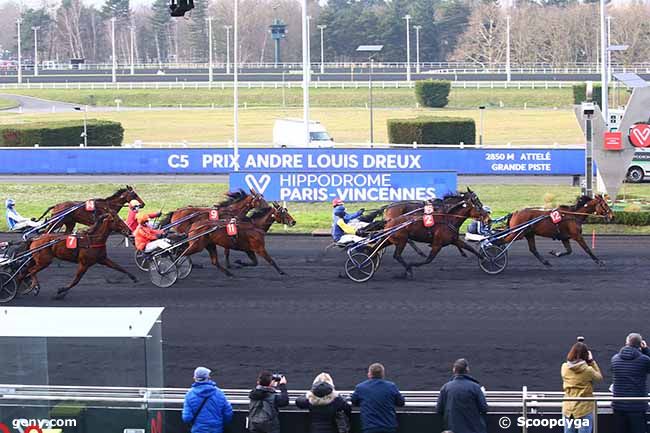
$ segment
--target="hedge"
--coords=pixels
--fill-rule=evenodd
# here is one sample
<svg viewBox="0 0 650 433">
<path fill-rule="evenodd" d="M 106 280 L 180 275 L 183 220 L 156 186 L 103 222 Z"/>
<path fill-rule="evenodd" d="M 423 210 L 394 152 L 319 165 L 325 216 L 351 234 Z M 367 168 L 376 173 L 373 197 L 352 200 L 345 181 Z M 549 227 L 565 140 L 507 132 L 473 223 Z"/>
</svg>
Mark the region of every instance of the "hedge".
<svg viewBox="0 0 650 433">
<path fill-rule="evenodd" d="M 32 147 L 37 144 L 41 147 L 78 147 L 83 141 L 83 120 L 72 120 L 68 121 L 40 122 L 31 123 L 0 125 L 0 146 L 7 147 Z M 88 146 L 121 146 L 124 134 L 124 130 L 120 122 L 116 122 L 92 119 L 88 119 L 87 124 Z"/>
<path fill-rule="evenodd" d="M 415 85 L 415 93 L 417 101 L 421 106 L 426 107 L 441 108 L 446 106 L 449 101 L 448 99 L 451 87 L 451 81 L 435 80 L 423 80 L 421 81 L 417 81 Z"/>
<path fill-rule="evenodd" d="M 617 224 L 635 226 L 650 226 L 650 211 L 631 212 L 627 211 L 614 211 L 614 218 L 609 224 Z M 589 217 L 587 221 L 590 224 L 603 224 L 604 222 L 603 218 Z"/>
<path fill-rule="evenodd" d="M 423 144 L 460 144 L 461 142 L 465 144 L 475 144 L 476 136 L 476 128 L 474 120 L 470 118 L 438 117 L 429 117 L 424 116 L 410 119 L 388 119 L 387 124 L 389 143 L 404 144 L 410 144 L 414 143 Z"/>
<path fill-rule="evenodd" d="M 574 104 L 578 105 L 586 101 L 586 84 L 573 84 L 573 94 Z M 592 100 L 595 103 L 600 106 L 602 95 L 602 87 L 600 83 L 593 83 Z"/>
</svg>

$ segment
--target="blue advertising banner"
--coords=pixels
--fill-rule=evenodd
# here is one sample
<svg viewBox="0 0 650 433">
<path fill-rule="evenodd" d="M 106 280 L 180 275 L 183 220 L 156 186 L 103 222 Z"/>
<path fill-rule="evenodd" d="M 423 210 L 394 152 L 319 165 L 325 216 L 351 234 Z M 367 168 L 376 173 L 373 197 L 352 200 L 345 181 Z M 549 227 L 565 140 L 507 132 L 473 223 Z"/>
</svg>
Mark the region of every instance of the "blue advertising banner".
<svg viewBox="0 0 650 433">
<path fill-rule="evenodd" d="M 301 201 L 306 202 L 329 201 L 337 197 L 349 202 L 360 201 L 383 201 L 424 200 L 430 198 L 441 197 L 448 193 L 456 192 L 457 186 L 456 172 L 436 172 L 424 171 L 416 174 L 401 172 L 361 172 L 357 173 L 341 172 L 288 173 L 269 172 L 265 173 L 245 173 L 239 172 L 230 174 L 230 189 L 253 189 L 263 194 L 267 200 Z"/>
<path fill-rule="evenodd" d="M 580 149 L 478 149 L 474 148 L 456 149 L 443 148 L 427 149 L 316 149 L 242 148 L 239 157 L 239 170 L 246 173 L 301 172 L 369 172 L 428 171 L 451 170 L 463 175 L 475 174 L 480 175 L 576 175 L 584 173 L 584 150 Z M 0 174 L 228 174 L 233 172 L 234 160 L 232 149 L 160 149 L 104 148 L 54 149 L 36 148 L 22 149 L 2 148 L 0 152 Z"/>
</svg>

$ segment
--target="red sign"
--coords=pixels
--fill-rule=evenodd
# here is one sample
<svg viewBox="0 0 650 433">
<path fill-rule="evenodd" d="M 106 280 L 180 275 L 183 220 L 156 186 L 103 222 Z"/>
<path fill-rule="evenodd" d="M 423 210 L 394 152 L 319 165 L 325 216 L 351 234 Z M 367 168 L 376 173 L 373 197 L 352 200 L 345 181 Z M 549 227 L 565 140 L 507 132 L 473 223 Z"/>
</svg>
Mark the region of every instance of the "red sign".
<svg viewBox="0 0 650 433">
<path fill-rule="evenodd" d="M 73 235 L 69 235 L 71 236 L 67 236 L 66 241 L 66 247 L 69 249 L 76 249 L 77 247 L 77 237 Z"/>
<path fill-rule="evenodd" d="M 95 209 L 95 204 L 94 200 L 87 200 L 85 203 L 85 210 L 88 211 L 94 211 Z"/>
<path fill-rule="evenodd" d="M 650 147 L 650 125 L 646 124 L 636 124 L 631 127 L 629 131 L 629 140 L 633 146 L 643 148 Z"/>
<path fill-rule="evenodd" d="M 433 215 L 429 214 L 425 214 L 423 217 L 423 225 L 428 228 L 433 226 L 435 223 L 435 221 Z"/>
<path fill-rule="evenodd" d="M 623 150 L 623 146 L 622 133 L 620 132 L 606 132 L 604 135 L 604 150 Z"/>
<path fill-rule="evenodd" d="M 237 227 L 236 219 L 232 218 L 234 219 L 229 220 L 231 221 L 227 224 L 226 228 L 227 230 L 227 234 L 230 236 L 236 236 L 238 232 Z"/>
<path fill-rule="evenodd" d="M 217 209 L 213 209 L 209 211 L 209 220 L 211 221 L 215 221 L 219 219 L 219 214 Z"/>
<path fill-rule="evenodd" d="M 555 210 L 550 213 L 550 217 L 551 219 L 554 224 L 558 224 L 562 220 L 562 216 L 560 212 L 556 210 Z"/>
</svg>

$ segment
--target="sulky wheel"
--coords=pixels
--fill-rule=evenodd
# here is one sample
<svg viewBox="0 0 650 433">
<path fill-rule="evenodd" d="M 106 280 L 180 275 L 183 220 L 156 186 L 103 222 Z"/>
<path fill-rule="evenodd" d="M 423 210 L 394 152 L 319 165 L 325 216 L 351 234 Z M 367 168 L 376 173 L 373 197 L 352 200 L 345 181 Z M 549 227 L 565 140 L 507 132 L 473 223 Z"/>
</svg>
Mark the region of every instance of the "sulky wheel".
<svg viewBox="0 0 650 433">
<path fill-rule="evenodd" d="M 150 278 L 153 284 L 159 287 L 164 288 L 170 287 L 172 285 L 178 280 L 178 270 L 172 258 L 164 254 L 163 256 L 155 257 L 150 264 L 149 271 Z"/>
<path fill-rule="evenodd" d="M 0 272 L 0 303 L 4 303 L 8 302 L 12 300 L 16 297 L 17 291 L 17 284 L 15 280 L 11 275 L 5 272 Z"/>
<path fill-rule="evenodd" d="M 189 276 L 192 270 L 192 260 L 188 257 L 181 257 L 176 263 L 178 274 L 178 279 L 184 279 Z"/>
<path fill-rule="evenodd" d="M 490 245 L 482 246 L 479 251 L 479 266 L 486 274 L 495 275 L 504 271 L 508 263 L 508 254 L 507 249 L 497 245 L 491 244 Z"/>
<path fill-rule="evenodd" d="M 136 250 L 135 253 L 135 257 L 134 257 L 136 265 L 140 270 L 145 272 L 149 271 L 150 264 L 151 260 L 151 258 L 147 256 L 145 252 L 143 251 Z"/>
<path fill-rule="evenodd" d="M 369 255 L 363 252 L 355 252 L 349 256 L 345 264 L 345 270 L 346 274 L 350 280 L 360 283 L 368 281 L 374 274 L 375 268 L 375 264 Z"/>
</svg>

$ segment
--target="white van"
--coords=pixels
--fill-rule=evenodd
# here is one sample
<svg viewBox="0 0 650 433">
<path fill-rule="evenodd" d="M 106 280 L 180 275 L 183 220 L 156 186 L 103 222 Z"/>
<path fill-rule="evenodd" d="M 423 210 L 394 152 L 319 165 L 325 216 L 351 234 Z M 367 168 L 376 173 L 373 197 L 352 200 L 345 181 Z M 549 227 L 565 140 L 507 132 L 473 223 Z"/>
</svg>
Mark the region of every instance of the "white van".
<svg viewBox="0 0 650 433">
<path fill-rule="evenodd" d="M 279 119 L 275 121 L 273 131 L 273 145 L 276 147 L 299 147 L 304 146 L 304 123 L 302 119 L 297 119 L 287 118 L 285 119 Z M 323 125 L 317 121 L 309 121 L 310 142 L 306 147 L 334 147 L 334 140 L 330 136 Z"/>
</svg>

